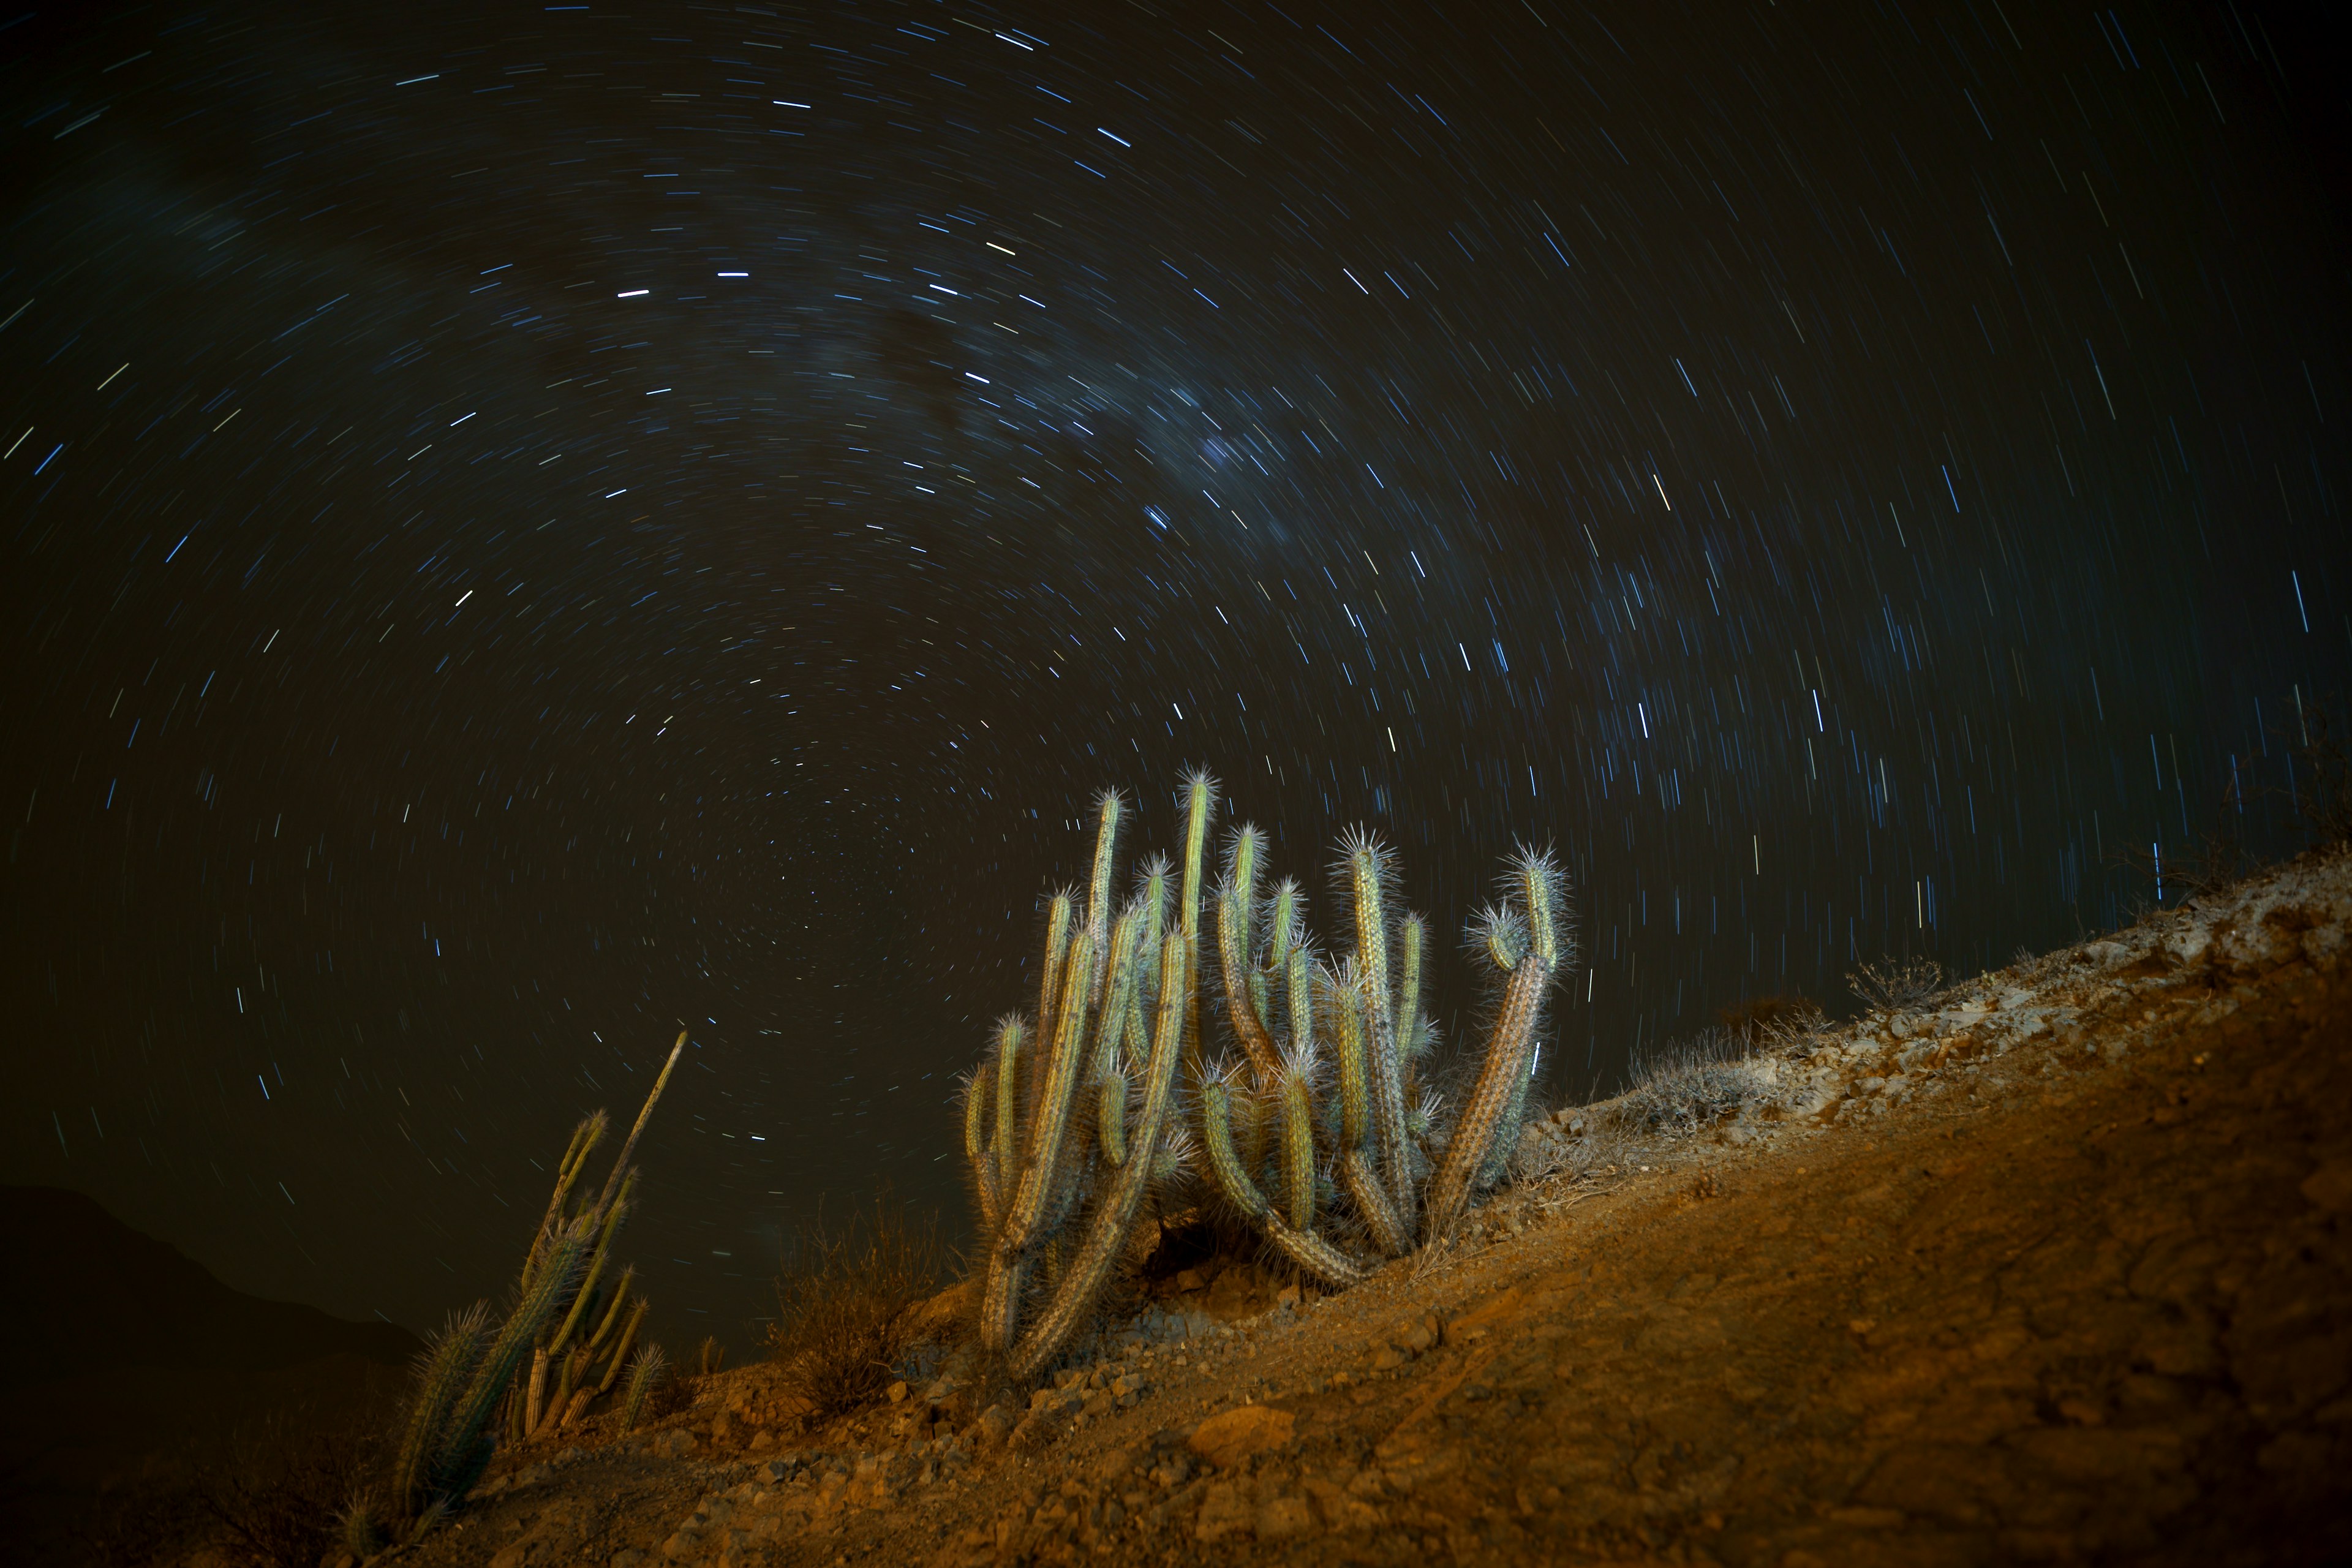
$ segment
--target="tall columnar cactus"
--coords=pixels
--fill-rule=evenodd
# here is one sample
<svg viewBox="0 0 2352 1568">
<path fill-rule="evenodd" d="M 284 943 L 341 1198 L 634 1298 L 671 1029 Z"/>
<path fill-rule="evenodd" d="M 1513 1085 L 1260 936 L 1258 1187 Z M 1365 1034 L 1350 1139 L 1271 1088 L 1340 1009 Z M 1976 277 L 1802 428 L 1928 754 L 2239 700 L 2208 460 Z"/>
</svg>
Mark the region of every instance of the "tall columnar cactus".
<svg viewBox="0 0 2352 1568">
<path fill-rule="evenodd" d="M 1435 1033 L 1424 1012 L 1425 923 L 1398 908 L 1395 855 L 1368 832 L 1346 836 L 1335 872 L 1354 941 L 1348 953 L 1323 958 L 1306 929 L 1301 889 L 1286 879 L 1260 898 L 1268 841 L 1248 824 L 1232 834 L 1213 900 L 1220 1014 L 1236 1054 L 1221 1066 L 1202 1034 L 1201 891 L 1214 785 L 1201 773 L 1187 780 L 1180 893 L 1170 919 L 1168 863 L 1150 862 L 1132 898 L 1113 915 L 1111 889 L 1124 805 L 1115 794 L 1099 798 L 1094 865 L 1082 908 L 1071 891 L 1050 899 L 1037 1017 L 1000 1019 L 990 1053 L 967 1081 L 963 1142 L 986 1242 L 980 1334 L 1017 1379 L 1035 1376 L 1090 1314 L 1115 1261 L 1132 1243 L 1145 1191 L 1182 1159 L 1193 1133 L 1176 1111 L 1180 1066 L 1205 1172 L 1217 1194 L 1302 1270 L 1341 1287 L 1454 1226 L 1478 1190 L 1496 1181 L 1524 1108 L 1544 998 L 1575 953 L 1563 877 L 1549 855 L 1523 851 L 1512 863 L 1503 903 L 1474 921 L 1472 938 L 1499 982 L 1493 1024 L 1471 1092 L 1448 1125 L 1425 1070 Z"/>
<path fill-rule="evenodd" d="M 1166 910 L 1171 868 L 1160 859 L 1146 864 L 1137 890 L 1112 917 L 1116 840 L 1126 807 L 1115 794 L 1099 799 L 1094 870 L 1082 919 L 1066 894 L 1051 900 L 1038 1022 L 1008 1017 L 998 1024 L 992 1055 L 971 1078 L 965 1111 L 965 1147 L 987 1240 L 980 1323 L 982 1342 L 1025 1379 L 1052 1360 L 1087 1317 L 1117 1259 L 1127 1250 L 1173 1122 L 1170 1110 L 1199 996 L 1191 972 L 1198 946 L 1197 889 L 1215 784 L 1202 773 L 1186 781 L 1185 900 L 1172 931 Z"/>
<path fill-rule="evenodd" d="M 512 1310 L 494 1330 L 487 1302 L 456 1315 L 417 1363 L 415 1391 L 396 1458 L 391 1503 L 396 1518 L 418 1532 L 458 1506 L 496 1448 L 502 1406 L 506 1437 L 516 1442 L 577 1414 L 589 1398 L 610 1388 L 642 1325 L 648 1304 L 641 1298 L 622 1315 L 635 1271 L 625 1269 L 608 1294 L 600 1286 L 615 1235 L 629 1209 L 637 1174 L 628 1161 L 688 1038 L 682 1029 L 599 1195 L 573 1205 L 571 1197 L 610 1121 L 601 1110 L 579 1122 L 559 1165 L 553 1194 L 526 1256 Z M 606 1362 L 601 1379 L 591 1376 L 600 1358 Z"/>
</svg>

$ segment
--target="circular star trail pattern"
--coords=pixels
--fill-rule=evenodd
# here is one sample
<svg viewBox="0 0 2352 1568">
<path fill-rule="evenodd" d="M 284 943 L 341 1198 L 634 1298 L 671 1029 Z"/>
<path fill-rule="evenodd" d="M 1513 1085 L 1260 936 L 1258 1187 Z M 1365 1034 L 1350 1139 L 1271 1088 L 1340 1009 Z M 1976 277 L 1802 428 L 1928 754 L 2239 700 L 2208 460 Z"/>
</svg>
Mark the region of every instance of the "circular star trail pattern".
<svg viewBox="0 0 2352 1568">
<path fill-rule="evenodd" d="M 692 1045 L 643 1148 L 647 1198 L 628 1238 L 669 1339 L 745 1338 L 792 1236 L 886 1186 L 961 1224 L 950 1100 L 992 1016 L 1027 997 L 1044 890 L 1083 873 L 1087 795 L 1118 785 L 1140 805 L 1137 847 L 1171 847 L 1178 770 L 1205 764 L 1331 926 L 1330 843 L 1360 822 L 1400 848 L 1405 894 L 1449 938 L 1436 999 L 1450 1040 L 1474 1037 L 1480 996 L 1451 942 L 1517 841 L 1557 846 L 1575 878 L 1584 952 L 1546 1031 L 1545 1093 L 1581 1096 L 1748 995 L 1798 991 L 1835 1005 L 1854 963 L 1893 952 L 1973 972 L 2157 902 L 2156 868 L 2226 819 L 2271 850 L 2293 845 L 2291 746 L 2347 671 L 2341 116 L 2307 50 L 2247 6 L 2050 12 L 2011 4 L 1354 6 L 644 5 L 53 9 L 2 30 L 10 172 L 0 285 L 5 598 L 10 1178 L 84 1188 L 257 1290 L 424 1325 L 509 1277 L 571 1121 L 598 1104 L 631 1115 L 677 1028 Z"/>
</svg>

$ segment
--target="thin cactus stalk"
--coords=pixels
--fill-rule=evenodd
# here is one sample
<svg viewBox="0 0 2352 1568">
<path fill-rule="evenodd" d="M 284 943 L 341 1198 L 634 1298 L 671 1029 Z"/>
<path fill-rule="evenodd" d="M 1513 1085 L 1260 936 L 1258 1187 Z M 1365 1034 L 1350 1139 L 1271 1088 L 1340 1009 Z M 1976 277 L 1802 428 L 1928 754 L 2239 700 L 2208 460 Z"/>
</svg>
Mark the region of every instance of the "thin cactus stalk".
<svg viewBox="0 0 2352 1568">
<path fill-rule="evenodd" d="M 534 1350 L 527 1384 L 523 1415 L 520 1429 L 521 1435 L 528 1436 L 538 1431 L 543 1415 L 550 1353 L 546 1346 L 541 1346 Z"/>
<path fill-rule="evenodd" d="M 1104 791 L 1097 799 L 1097 833 L 1087 913 L 1087 928 L 1097 960 L 1106 952 L 1110 915 L 1110 892 L 1118 837 L 1123 818 L 1123 799 L 1117 791 Z M 1097 983 L 1097 976 L 1088 975 L 1090 988 Z M 1089 999 L 1098 1002 L 1098 995 Z"/>
<path fill-rule="evenodd" d="M 1218 898 L 1219 953 L 1230 1026 L 1247 1056 L 1258 1083 L 1270 1084 L 1279 1074 L 1281 1062 L 1263 1016 L 1262 977 L 1253 967 L 1253 921 L 1255 911 L 1258 868 L 1265 837 L 1255 826 L 1244 823 L 1234 835 L 1228 857 L 1224 882 Z"/>
<path fill-rule="evenodd" d="M 613 1350 L 603 1375 L 597 1385 L 596 1394 L 600 1396 L 609 1393 L 628 1358 L 651 1305 L 648 1300 L 640 1298 Z"/>
<path fill-rule="evenodd" d="M 1214 803 L 1214 784 L 1204 770 L 1192 773 L 1186 781 L 1187 824 L 1184 842 L 1179 917 L 1188 988 L 1186 999 L 1183 1046 L 1185 1068 L 1197 1075 L 1201 1067 L 1201 1002 L 1196 984 L 1200 972 L 1200 907 L 1203 858 L 1209 824 Z"/>
<path fill-rule="evenodd" d="M 638 1141 L 667 1084 L 688 1037 L 688 1029 L 681 1028 L 670 1052 L 642 1108 L 640 1113 L 613 1165 L 595 1206 L 599 1213 L 610 1207 L 617 1187 L 632 1169 L 630 1162 Z"/>
<path fill-rule="evenodd" d="M 548 1347 L 551 1353 L 562 1352 L 591 1307 L 615 1233 L 630 1208 L 636 1178 L 632 1171 L 621 1181 L 619 1194 L 604 1206 L 599 1226 L 594 1253 L 568 1313 Z"/>
<path fill-rule="evenodd" d="M 996 1083 L 992 1173 L 1000 1207 L 1010 1199 L 1009 1184 L 1016 1166 L 1020 1089 L 1025 1071 L 1024 1054 L 1028 1043 L 1025 1024 L 1016 1016 L 1009 1016 L 1000 1023 L 997 1038 Z"/>
</svg>

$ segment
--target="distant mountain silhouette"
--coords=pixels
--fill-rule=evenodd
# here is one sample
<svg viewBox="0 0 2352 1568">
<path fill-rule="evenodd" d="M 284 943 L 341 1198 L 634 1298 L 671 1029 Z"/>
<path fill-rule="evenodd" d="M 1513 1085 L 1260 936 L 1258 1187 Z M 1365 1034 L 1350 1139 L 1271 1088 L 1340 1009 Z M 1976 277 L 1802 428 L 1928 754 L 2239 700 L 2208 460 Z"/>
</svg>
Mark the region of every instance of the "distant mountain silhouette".
<svg viewBox="0 0 2352 1568">
<path fill-rule="evenodd" d="M 0 1295 L 0 1339 L 16 1352 L 0 1360 L 0 1392 L 120 1367 L 264 1371 L 346 1353 L 399 1367 L 422 1347 L 415 1335 L 394 1324 L 347 1321 L 309 1306 L 262 1300 L 234 1290 L 170 1245 L 129 1228 L 87 1195 L 55 1188 L 0 1186 L 0 1256 L 9 1259 L 13 1284 Z"/>
<path fill-rule="evenodd" d="M 346 1321 L 312 1307 L 253 1298 L 233 1289 L 171 1246 L 128 1227 L 86 1195 L 47 1187 L 0 1186 L 0 1257 L 8 1260 L 9 1288 L 0 1293 L 0 1339 L 13 1352 L 0 1361 L 0 1398 L 10 1414 L 0 1425 L 0 1560 L 60 1562 L 75 1557 L 73 1532 L 110 1511 L 126 1489 L 172 1489 L 205 1468 L 233 1461 L 257 1432 L 295 1433 L 349 1423 L 383 1424 L 421 1342 L 398 1325 Z"/>
</svg>

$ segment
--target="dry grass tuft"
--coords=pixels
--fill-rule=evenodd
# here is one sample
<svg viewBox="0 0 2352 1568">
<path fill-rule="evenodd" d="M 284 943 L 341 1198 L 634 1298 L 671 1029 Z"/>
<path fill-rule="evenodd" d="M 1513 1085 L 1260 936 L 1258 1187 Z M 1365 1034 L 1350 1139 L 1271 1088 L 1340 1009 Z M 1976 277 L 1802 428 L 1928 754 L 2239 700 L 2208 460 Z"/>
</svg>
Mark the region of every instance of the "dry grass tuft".
<svg viewBox="0 0 2352 1568">
<path fill-rule="evenodd" d="M 802 1236 L 778 1279 L 779 1320 L 768 1338 L 787 1392 L 804 1402 L 814 1419 L 831 1419 L 876 1402 L 902 1373 L 928 1333 L 922 1310 L 945 1269 L 933 1221 L 910 1219 L 904 1206 L 878 1198 L 870 1215 L 835 1231 L 822 1225 Z"/>
</svg>

